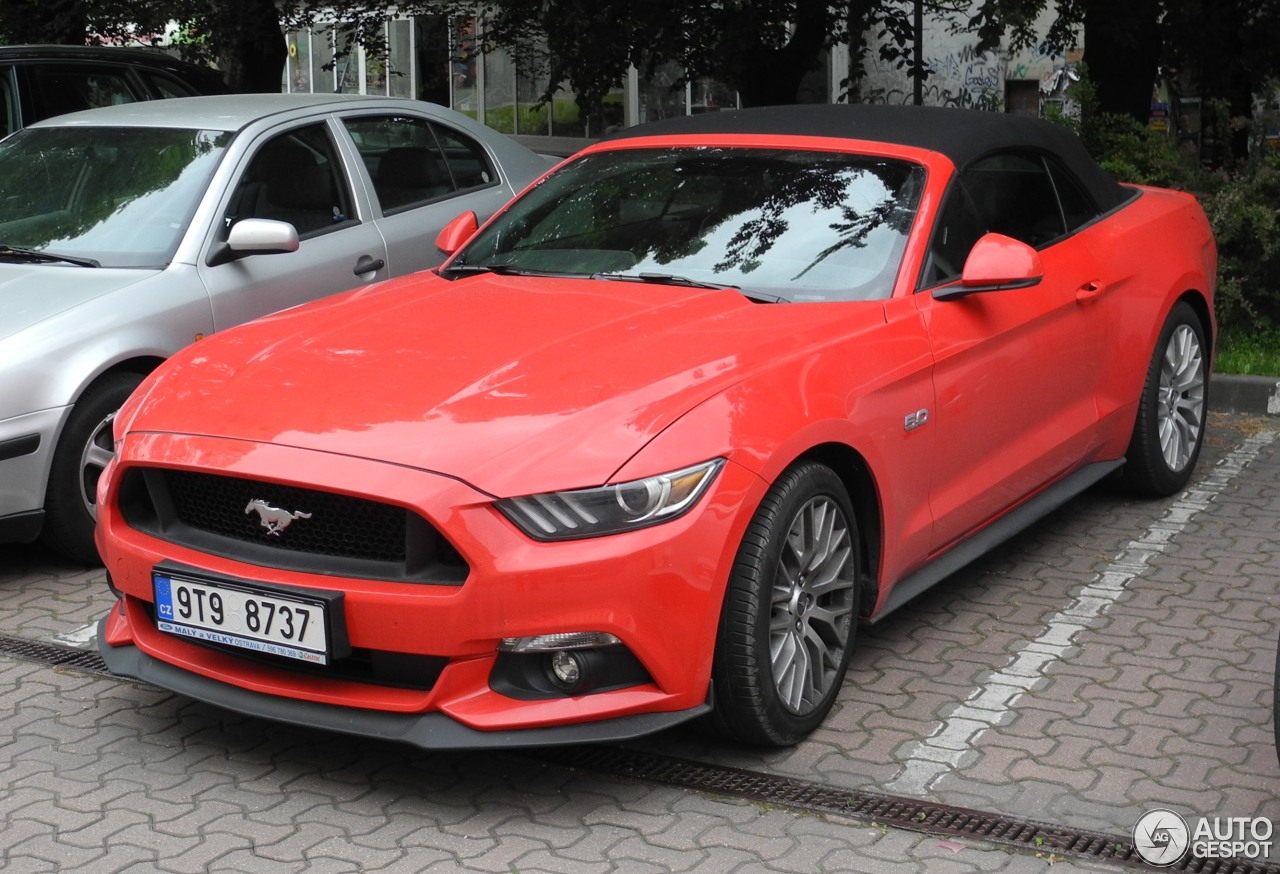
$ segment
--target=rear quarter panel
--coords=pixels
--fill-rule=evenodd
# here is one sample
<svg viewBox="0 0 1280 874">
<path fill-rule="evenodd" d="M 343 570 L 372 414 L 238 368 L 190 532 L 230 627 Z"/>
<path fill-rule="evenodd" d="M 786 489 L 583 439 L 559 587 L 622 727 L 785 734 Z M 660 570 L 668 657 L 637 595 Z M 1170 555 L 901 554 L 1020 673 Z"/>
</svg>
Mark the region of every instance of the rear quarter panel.
<svg viewBox="0 0 1280 874">
<path fill-rule="evenodd" d="M 1216 337 L 1213 302 L 1217 257 L 1211 230 L 1201 207 L 1191 195 L 1163 189 L 1138 187 L 1136 197 L 1079 234 L 1103 267 L 1106 289 L 1095 304 L 1105 308 L 1116 340 L 1103 358 L 1098 391 L 1100 457 L 1120 457 L 1127 447 L 1143 382 L 1159 333 L 1172 307 L 1180 299 L 1189 298 L 1205 319 L 1211 347 Z"/>
</svg>

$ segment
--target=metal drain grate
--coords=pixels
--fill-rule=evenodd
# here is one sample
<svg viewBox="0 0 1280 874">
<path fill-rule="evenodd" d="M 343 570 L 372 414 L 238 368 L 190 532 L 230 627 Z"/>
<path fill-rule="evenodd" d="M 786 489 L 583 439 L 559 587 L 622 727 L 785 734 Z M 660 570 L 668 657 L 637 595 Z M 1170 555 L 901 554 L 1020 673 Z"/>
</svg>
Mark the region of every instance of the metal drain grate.
<svg viewBox="0 0 1280 874">
<path fill-rule="evenodd" d="M 0 633 L 0 653 L 24 660 L 39 662 L 55 666 L 68 667 L 93 674 L 110 675 L 105 663 L 96 651 L 14 637 Z"/>
<path fill-rule="evenodd" d="M 907 798 L 866 792 L 620 748 L 575 746 L 522 751 L 518 754 L 568 768 L 590 770 L 611 777 L 658 783 L 699 792 L 722 795 L 936 835 L 974 838 L 1020 850 L 1106 862 L 1119 866 L 1156 870 L 1139 858 L 1127 837 L 1057 827 L 1031 820 Z M 98 652 L 0 634 L 0 654 L 112 677 Z M 1196 859 L 1189 854 L 1178 863 L 1158 869 L 1195 874 L 1280 874 L 1280 864 L 1244 859 Z"/>
<path fill-rule="evenodd" d="M 607 775 L 669 785 L 694 791 L 731 796 L 764 803 L 891 826 L 941 836 L 967 837 L 1043 854 L 1065 856 L 1111 863 L 1119 866 L 1153 869 L 1136 854 L 1129 837 L 1055 827 L 1034 821 L 914 799 L 858 791 L 733 768 L 689 761 L 638 751 L 600 747 L 567 747 L 531 752 L 526 755 L 563 766 L 591 770 Z M 1280 865 L 1246 859 L 1195 859 L 1189 854 L 1179 863 L 1159 869 L 1200 874 L 1280 874 Z"/>
</svg>

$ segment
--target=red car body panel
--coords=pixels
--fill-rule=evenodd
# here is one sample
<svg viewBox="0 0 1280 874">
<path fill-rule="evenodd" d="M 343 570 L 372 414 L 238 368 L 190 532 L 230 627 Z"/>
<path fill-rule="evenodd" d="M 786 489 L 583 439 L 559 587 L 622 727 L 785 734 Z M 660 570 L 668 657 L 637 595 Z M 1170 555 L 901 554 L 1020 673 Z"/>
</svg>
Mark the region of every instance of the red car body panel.
<svg viewBox="0 0 1280 874">
<path fill-rule="evenodd" d="M 870 153 L 921 164 L 927 177 L 892 289 L 883 300 L 769 306 L 751 302 L 734 291 L 546 276 L 479 275 L 452 280 L 427 272 L 302 307 L 208 338 L 173 358 L 145 382 L 117 417 L 118 454 L 100 485 L 98 543 L 121 604 L 104 621 L 104 647 L 137 650 L 182 671 L 263 695 L 373 712 L 440 714 L 479 732 L 512 731 L 693 711 L 708 700 L 713 651 L 727 582 L 744 533 L 771 484 L 800 457 L 820 457 L 866 488 L 859 501 L 875 603 L 864 605 L 873 620 L 889 606 L 895 586 L 1085 466 L 1124 458 L 1157 335 L 1177 300 L 1191 300 L 1212 329 L 1213 242 L 1203 215 L 1190 197 L 1151 189 L 1038 253 L 1044 277 L 1032 287 L 947 299 L 918 289 L 935 216 L 956 168 L 946 156 L 920 148 L 829 137 L 725 134 L 714 138 L 663 137 L 598 144 L 586 151 L 731 146 Z M 352 496 L 402 507 L 429 521 L 467 561 L 462 584 L 435 586 L 275 568 L 174 543 L 128 523 L 121 487 L 132 469 L 201 471 Z M 442 657 L 447 663 L 430 689 L 397 688 L 253 661 L 160 632 L 151 614 L 153 568 L 162 563 L 276 586 L 342 592 L 346 630 L 353 648 Z M 613 535 L 551 543 L 532 540 L 495 507 L 494 500 L 631 481 L 718 458 L 726 461 L 695 509 L 668 522 Z M 500 641 L 571 630 L 609 633 L 623 641 L 650 680 L 593 694 L 521 700 L 491 684 Z"/>
</svg>

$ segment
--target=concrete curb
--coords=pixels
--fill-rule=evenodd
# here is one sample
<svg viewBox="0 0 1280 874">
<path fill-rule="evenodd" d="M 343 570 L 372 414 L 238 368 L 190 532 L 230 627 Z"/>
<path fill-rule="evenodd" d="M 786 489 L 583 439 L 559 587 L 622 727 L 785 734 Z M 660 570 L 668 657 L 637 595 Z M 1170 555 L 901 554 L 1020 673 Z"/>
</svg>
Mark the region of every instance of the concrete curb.
<svg viewBox="0 0 1280 874">
<path fill-rule="evenodd" d="M 1211 380 L 1210 397 L 1210 409 L 1214 411 L 1257 415 L 1280 416 L 1280 378 L 1272 377 L 1225 374 L 1214 374 Z"/>
</svg>

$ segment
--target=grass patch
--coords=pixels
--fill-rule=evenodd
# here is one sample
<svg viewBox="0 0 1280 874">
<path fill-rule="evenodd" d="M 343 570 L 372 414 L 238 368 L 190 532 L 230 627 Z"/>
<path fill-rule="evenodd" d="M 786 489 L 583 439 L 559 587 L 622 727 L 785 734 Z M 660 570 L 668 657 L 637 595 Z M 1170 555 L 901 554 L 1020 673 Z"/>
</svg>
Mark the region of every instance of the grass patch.
<svg viewBox="0 0 1280 874">
<path fill-rule="evenodd" d="M 1215 363 L 1215 372 L 1245 375 L 1280 376 L 1280 329 L 1271 329 L 1263 331 L 1248 331 L 1237 329 L 1228 329 L 1220 333 Z"/>
</svg>

